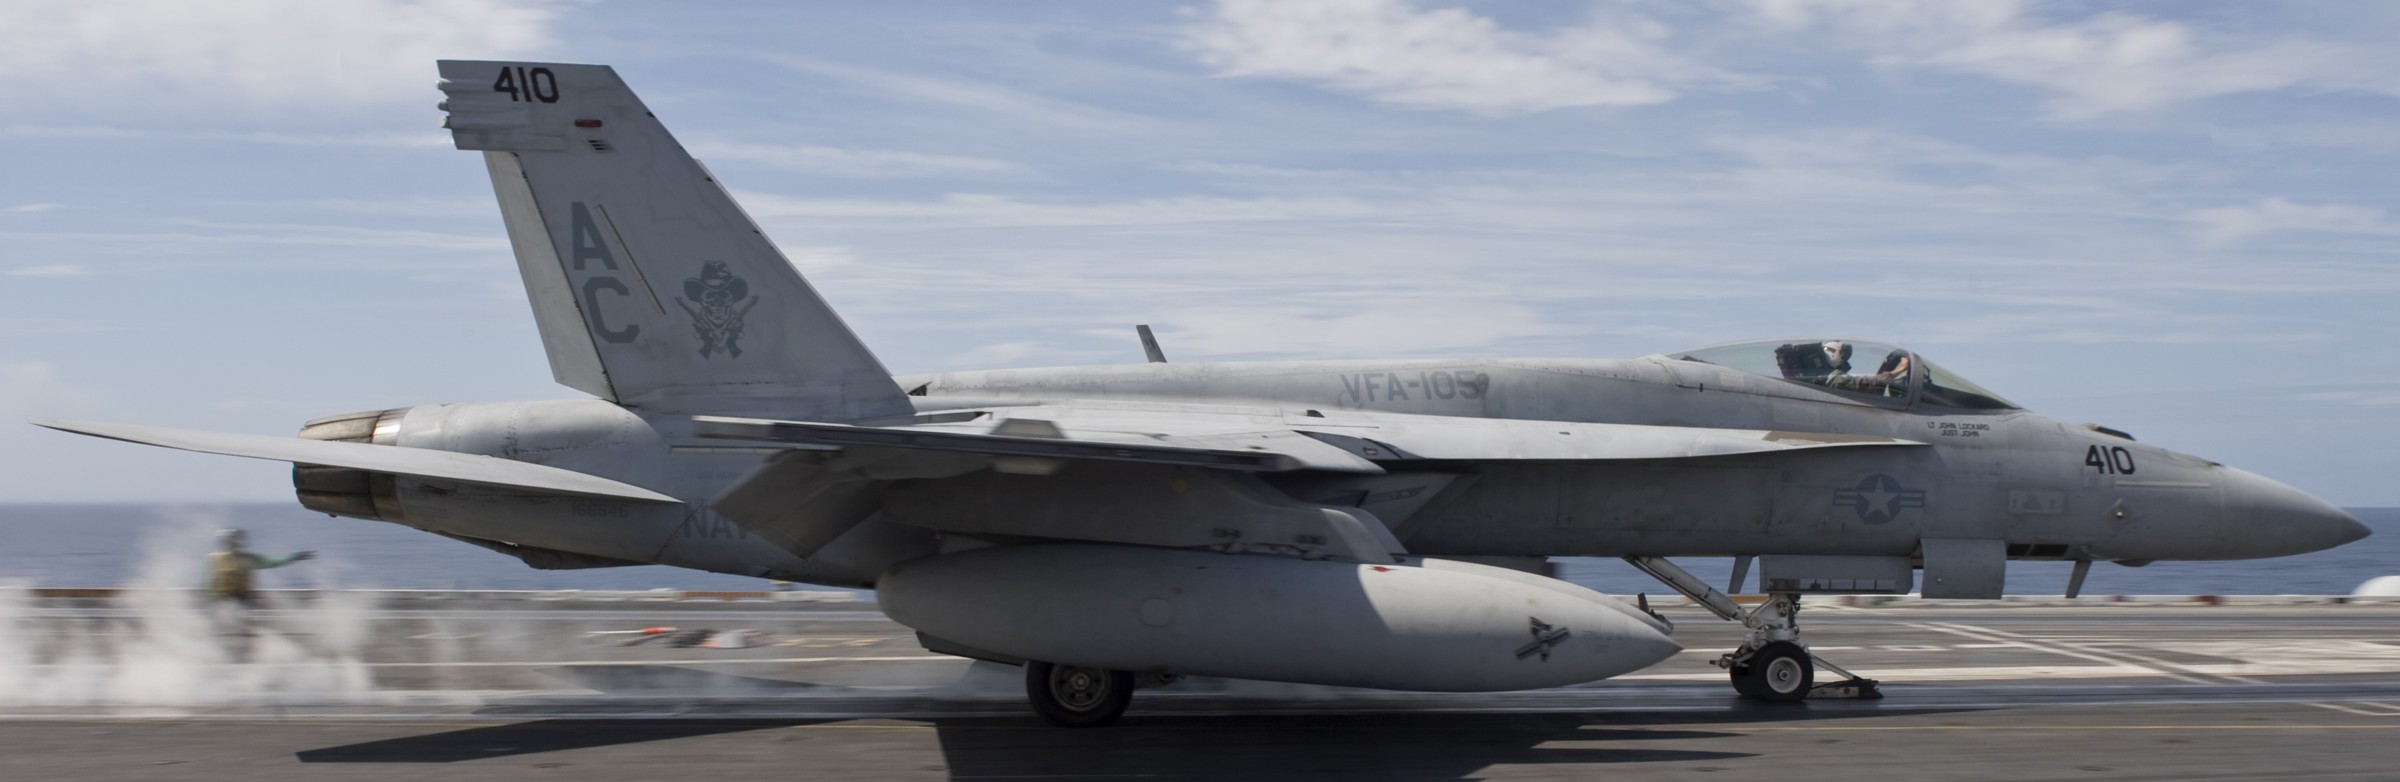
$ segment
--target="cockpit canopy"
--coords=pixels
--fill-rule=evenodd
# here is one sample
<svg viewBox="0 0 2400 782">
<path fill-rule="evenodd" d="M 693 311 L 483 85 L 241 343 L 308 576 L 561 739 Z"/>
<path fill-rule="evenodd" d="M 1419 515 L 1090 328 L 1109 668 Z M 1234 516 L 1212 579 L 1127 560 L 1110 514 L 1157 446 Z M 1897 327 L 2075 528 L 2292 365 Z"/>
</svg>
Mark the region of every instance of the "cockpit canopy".
<svg viewBox="0 0 2400 782">
<path fill-rule="evenodd" d="M 2011 410 L 2020 408 L 1993 393 L 1906 350 L 1883 344 L 1853 340 L 1799 339 L 1737 343 L 1668 354 L 1671 358 L 1720 366 L 1780 380 L 1826 388 L 1849 395 L 1882 399 L 1888 404 L 1907 405 L 1913 397 L 1926 404 L 1959 409 Z"/>
</svg>

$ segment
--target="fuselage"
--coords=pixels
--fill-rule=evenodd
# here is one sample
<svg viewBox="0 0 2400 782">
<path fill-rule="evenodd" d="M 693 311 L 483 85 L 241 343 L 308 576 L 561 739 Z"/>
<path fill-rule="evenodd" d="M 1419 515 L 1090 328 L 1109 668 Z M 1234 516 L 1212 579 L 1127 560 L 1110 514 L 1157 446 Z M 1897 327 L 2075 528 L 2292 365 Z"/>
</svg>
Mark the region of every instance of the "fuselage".
<svg viewBox="0 0 2400 782">
<path fill-rule="evenodd" d="M 1896 405 L 1707 364 L 1656 356 L 1621 360 L 1598 359 L 1147 365 L 971 372 L 900 378 L 926 397 L 1064 398 L 1382 411 L 1426 415 L 1852 434 L 1923 442 L 1924 447 L 1625 462 L 1485 463 L 1468 467 L 1476 479 L 1403 520 L 1412 552 L 1532 556 L 1824 554 L 1907 555 L 1926 537 L 2006 539 L 2013 558 L 2141 561 L 2275 557 L 2323 549 L 2362 537 L 2365 529 L 2340 509 L 2259 475 L 2020 409 L 1952 409 L 1917 398 Z"/>
<path fill-rule="evenodd" d="M 1488 461 L 1435 465 L 1410 477 L 1275 476 L 1267 482 L 1305 502 L 1337 502 L 1353 493 L 1416 554 L 1520 557 L 1821 555 L 1910 556 L 1927 537 L 2005 540 L 2011 559 L 2169 560 L 2273 557 L 2332 547 L 2364 535 L 2364 527 L 2329 504 L 2257 475 L 2020 409 L 1950 409 L 1921 400 L 1874 400 L 1707 364 L 1656 356 L 1636 359 L 1191 363 L 978 371 L 896 377 L 922 415 L 1077 403 L 1164 414 L 1205 409 L 1305 420 L 1329 411 L 1759 430 L 1897 439 L 1922 445 L 1703 458 L 1601 461 Z M 938 534 L 896 518 L 877 519 L 806 559 L 795 556 L 707 510 L 707 503 L 775 451 L 693 436 L 689 411 L 627 408 L 597 400 L 424 406 L 391 412 L 373 442 L 503 456 L 627 481 L 686 499 L 681 508 L 536 497 L 390 478 L 366 490 L 367 515 L 441 533 L 619 560 L 839 585 L 868 586 L 891 563 L 939 551 Z M 989 511 L 941 505 L 942 484 L 936 479 L 910 486 L 917 515 Z"/>
</svg>

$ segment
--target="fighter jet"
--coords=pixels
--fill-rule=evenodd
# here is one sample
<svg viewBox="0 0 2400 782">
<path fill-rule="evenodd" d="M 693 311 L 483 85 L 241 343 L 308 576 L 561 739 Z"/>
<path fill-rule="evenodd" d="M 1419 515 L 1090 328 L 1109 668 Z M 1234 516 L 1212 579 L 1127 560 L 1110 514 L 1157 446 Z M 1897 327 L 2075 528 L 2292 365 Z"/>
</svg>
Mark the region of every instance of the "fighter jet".
<svg viewBox="0 0 2400 782">
<path fill-rule="evenodd" d="M 513 555 L 540 569 L 647 564 L 877 590 L 881 607 L 934 651 L 1023 666 L 1032 707 L 1053 724 L 1088 727 L 1118 720 L 1136 687 L 1190 675 L 1419 691 L 1499 691 L 1586 683 L 1650 666 L 1680 651 L 1657 613 L 1548 576 L 1550 556 L 1622 557 L 1748 632 L 1717 661 L 1741 696 L 1777 702 L 1872 686 L 1858 677 L 1819 686 L 1816 670 L 1843 671 L 1810 652 L 1795 620 L 1803 595 L 1920 593 L 1927 598 L 2000 598 L 2010 560 L 2073 561 L 2072 595 L 2091 564 L 2277 557 L 2339 546 L 2368 532 L 2342 510 L 2268 478 L 2136 441 L 2129 433 L 2037 415 L 1908 349 L 1820 337 L 1765 340 L 1624 359 L 1510 359 L 1228 363 L 1168 362 L 1152 341 L 1147 363 L 893 376 L 608 66 L 443 60 L 441 106 L 457 148 L 483 154 L 555 379 L 591 399 L 420 405 L 317 418 L 289 438 L 43 420 L 41 426 L 146 444 L 290 462 L 299 503 L 332 515 L 389 521 Z M 1735 581 L 1722 591 L 1673 564 L 1673 557 L 1738 557 Z M 1733 602 L 1755 561 L 1763 602 Z"/>
</svg>

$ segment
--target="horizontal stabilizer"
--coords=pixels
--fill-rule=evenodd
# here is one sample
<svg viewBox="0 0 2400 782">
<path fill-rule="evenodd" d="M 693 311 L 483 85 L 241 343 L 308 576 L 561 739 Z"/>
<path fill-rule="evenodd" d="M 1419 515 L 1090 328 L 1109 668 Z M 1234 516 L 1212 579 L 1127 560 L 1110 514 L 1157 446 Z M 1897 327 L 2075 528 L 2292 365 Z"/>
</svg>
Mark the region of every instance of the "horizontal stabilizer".
<svg viewBox="0 0 2400 782">
<path fill-rule="evenodd" d="M 29 422 L 47 428 L 105 438 L 197 452 L 345 468 L 548 493 L 670 503 L 680 503 L 676 498 L 625 483 L 564 469 L 482 455 L 395 446 L 228 433 L 205 432 L 120 424 L 33 419 Z"/>
</svg>

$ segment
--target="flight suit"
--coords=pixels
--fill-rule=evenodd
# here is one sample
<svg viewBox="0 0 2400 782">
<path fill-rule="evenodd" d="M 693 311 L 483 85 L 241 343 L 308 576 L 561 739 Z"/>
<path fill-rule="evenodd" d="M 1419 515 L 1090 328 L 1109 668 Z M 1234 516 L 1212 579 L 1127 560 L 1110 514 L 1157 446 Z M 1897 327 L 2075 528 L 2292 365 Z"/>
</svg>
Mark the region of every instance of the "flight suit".
<svg viewBox="0 0 2400 782">
<path fill-rule="evenodd" d="M 207 595 L 214 600 L 231 600 L 253 606 L 257 601 L 252 575 L 256 571 L 284 566 L 302 560 L 299 555 L 277 559 L 264 557 L 248 551 L 232 550 L 210 552 L 208 574 L 205 589 Z"/>
</svg>

